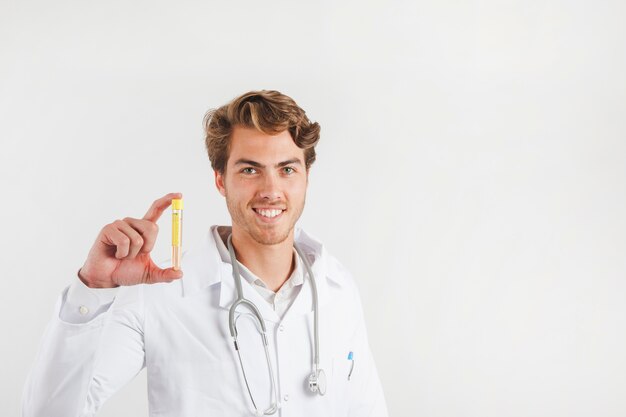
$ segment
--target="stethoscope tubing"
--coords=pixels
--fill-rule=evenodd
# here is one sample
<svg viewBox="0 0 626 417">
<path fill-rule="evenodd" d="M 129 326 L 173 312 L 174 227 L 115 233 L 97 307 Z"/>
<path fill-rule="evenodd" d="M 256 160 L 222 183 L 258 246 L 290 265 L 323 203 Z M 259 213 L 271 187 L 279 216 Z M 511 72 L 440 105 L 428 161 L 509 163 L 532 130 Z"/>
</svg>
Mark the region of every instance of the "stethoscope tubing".
<svg viewBox="0 0 626 417">
<path fill-rule="evenodd" d="M 275 378 L 269 353 L 265 322 L 260 312 L 255 304 L 249 300 L 243 297 L 243 291 L 241 281 L 241 276 L 238 263 L 232 243 L 232 233 L 227 238 L 227 244 L 231 260 L 234 281 L 236 286 L 237 298 L 231 306 L 229 310 L 229 328 L 238 356 L 246 386 L 257 415 L 267 414 L 266 415 L 274 414 L 280 406 L 278 403 Z M 274 399 L 270 407 L 262 413 L 258 409 L 252 395 L 245 372 L 237 340 L 238 333 L 236 327 L 236 320 L 235 316 L 236 308 L 241 305 L 248 307 L 256 318 L 261 328 L 261 334 L 263 341 L 271 382 L 271 386 Z M 304 265 L 311 285 L 314 311 L 314 373 L 316 382 L 320 371 L 319 338 L 319 330 L 318 325 L 319 319 L 318 296 L 317 287 L 310 263 L 307 258 L 298 245 L 294 241 L 294 246 Z"/>
</svg>

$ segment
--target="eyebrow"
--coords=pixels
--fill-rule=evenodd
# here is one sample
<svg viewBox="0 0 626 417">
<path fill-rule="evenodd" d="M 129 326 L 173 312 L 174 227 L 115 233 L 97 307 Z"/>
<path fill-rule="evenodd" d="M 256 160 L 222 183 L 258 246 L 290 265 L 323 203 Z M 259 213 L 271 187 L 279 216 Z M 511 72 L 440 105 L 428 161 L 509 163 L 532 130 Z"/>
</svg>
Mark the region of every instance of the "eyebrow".
<svg viewBox="0 0 626 417">
<path fill-rule="evenodd" d="M 258 162 L 252 160 L 242 159 L 238 159 L 235 163 L 235 165 L 249 165 L 260 168 L 265 168 L 265 165 L 262 164 Z M 275 165 L 276 168 L 285 167 L 283 166 L 292 165 L 302 165 L 302 163 L 300 159 L 296 158 L 293 158 L 279 163 Z"/>
</svg>

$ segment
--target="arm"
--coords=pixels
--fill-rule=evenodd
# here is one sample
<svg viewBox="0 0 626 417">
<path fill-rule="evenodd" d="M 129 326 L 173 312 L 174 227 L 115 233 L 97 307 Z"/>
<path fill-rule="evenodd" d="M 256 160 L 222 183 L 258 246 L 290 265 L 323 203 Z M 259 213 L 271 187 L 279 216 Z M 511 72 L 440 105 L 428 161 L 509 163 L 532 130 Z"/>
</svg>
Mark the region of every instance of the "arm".
<svg viewBox="0 0 626 417">
<path fill-rule="evenodd" d="M 145 365 L 143 325 L 143 285 L 161 282 L 170 282 L 183 276 L 181 271 L 172 268 L 162 269 L 153 262 L 150 256 L 158 234 L 157 220 L 175 197 L 182 197 L 181 193 L 170 193 L 154 201 L 142 219 L 127 217 L 104 226 L 98 235 L 79 274 L 80 282 L 76 281 L 60 295 L 56 303 L 53 317 L 45 330 L 37 356 L 24 388 L 22 400 L 22 417 L 78 417 L 93 416 L 106 400 L 135 376 Z"/>
<path fill-rule="evenodd" d="M 143 304 L 141 286 L 126 287 L 117 291 L 90 289 L 78 280 L 60 294 L 55 306 L 54 315 L 45 330 L 37 356 L 27 379 L 22 396 L 22 417 L 76 417 L 93 416 L 108 398 L 126 384 L 145 366 L 143 338 Z M 77 313 L 76 305 L 90 307 L 87 314 Z M 73 298 L 68 301 L 68 291 Z"/>
</svg>

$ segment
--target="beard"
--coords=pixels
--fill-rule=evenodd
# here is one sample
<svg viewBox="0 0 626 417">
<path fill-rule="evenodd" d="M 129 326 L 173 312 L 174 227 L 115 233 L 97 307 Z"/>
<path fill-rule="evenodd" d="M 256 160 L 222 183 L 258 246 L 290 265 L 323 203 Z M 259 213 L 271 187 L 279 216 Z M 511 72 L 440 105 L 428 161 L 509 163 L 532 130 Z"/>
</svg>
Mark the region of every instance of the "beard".
<svg viewBox="0 0 626 417">
<path fill-rule="evenodd" d="M 289 236 L 302 213 L 304 208 L 305 198 L 303 198 L 302 203 L 297 206 L 292 206 L 286 203 L 286 209 L 282 215 L 283 217 L 279 224 L 260 224 L 252 207 L 255 203 L 243 206 L 239 205 L 229 197 L 228 191 L 225 196 L 228 209 L 232 219 L 233 227 L 238 227 L 249 235 L 256 243 L 264 245 L 275 245 L 284 242 Z M 265 202 L 264 205 L 272 205 Z"/>
</svg>

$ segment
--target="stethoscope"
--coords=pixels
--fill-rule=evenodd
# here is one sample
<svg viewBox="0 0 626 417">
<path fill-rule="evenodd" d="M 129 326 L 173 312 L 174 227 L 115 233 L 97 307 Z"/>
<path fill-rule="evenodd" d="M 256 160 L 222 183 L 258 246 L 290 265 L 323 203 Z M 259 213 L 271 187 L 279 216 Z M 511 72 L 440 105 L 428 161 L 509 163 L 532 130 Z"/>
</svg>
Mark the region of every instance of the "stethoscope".
<svg viewBox="0 0 626 417">
<path fill-rule="evenodd" d="M 276 381 L 271 361 L 268 345 L 265 322 L 260 312 L 254 303 L 244 298 L 242 289 L 241 278 L 239 271 L 239 267 L 231 241 L 232 234 L 228 236 L 227 243 L 230 256 L 234 280 L 236 285 L 237 293 L 237 298 L 230 308 L 229 315 L 229 326 L 231 335 L 234 341 L 234 346 L 238 356 L 241 369 L 247 390 L 255 410 L 255 414 L 258 416 L 274 414 L 280 406 L 278 402 L 276 387 Z M 268 409 L 262 412 L 258 408 L 251 392 L 243 365 L 238 343 L 235 313 L 236 309 L 241 304 L 247 306 L 252 312 L 258 322 L 261 334 L 271 381 L 272 401 Z M 308 379 L 309 388 L 312 392 L 320 395 L 324 395 L 326 391 L 326 377 L 324 372 L 319 365 L 318 305 L 317 293 L 317 289 L 313 273 L 310 264 L 299 247 L 294 242 L 294 246 L 297 252 L 304 264 L 311 284 L 314 309 L 314 363 L 313 370 Z"/>
</svg>

